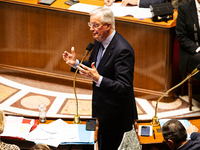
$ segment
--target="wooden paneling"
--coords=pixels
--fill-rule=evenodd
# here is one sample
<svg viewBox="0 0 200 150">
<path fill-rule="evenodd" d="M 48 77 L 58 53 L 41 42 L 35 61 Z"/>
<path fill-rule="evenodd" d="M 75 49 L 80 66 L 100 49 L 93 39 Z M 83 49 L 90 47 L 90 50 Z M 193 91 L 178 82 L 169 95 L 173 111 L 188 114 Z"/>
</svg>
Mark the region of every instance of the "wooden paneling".
<svg viewBox="0 0 200 150">
<path fill-rule="evenodd" d="M 63 8 L 58 8 L 50 7 L 46 10 L 47 6 L 39 6 L 31 4 L 35 0 L 25 3 L 14 1 L 10 2 L 6 0 L 0 0 L 0 16 L 1 20 L 0 27 L 0 67 L 28 72 L 72 80 L 73 80 L 74 73 L 70 72 L 70 67 L 66 65 L 62 58 L 62 54 L 65 50 L 69 51 L 73 45 L 75 48 L 77 58 L 81 59 L 88 43 L 94 41 L 94 40 L 87 24 L 89 20 L 89 15 L 84 13 L 80 13 L 69 11 Z M 147 96 L 149 95 L 158 97 L 172 86 L 172 72 L 173 44 L 175 32 L 174 31 L 174 21 L 167 23 L 154 23 L 149 19 L 140 21 L 129 17 L 123 17 L 119 18 L 116 18 L 116 30 L 120 33 L 127 39 L 134 49 L 135 55 L 134 91 L 140 96 Z M 92 84 L 89 80 L 78 74 L 77 81 L 83 84 Z M 65 5 L 56 3 L 53 5 L 66 7 Z"/>
</svg>

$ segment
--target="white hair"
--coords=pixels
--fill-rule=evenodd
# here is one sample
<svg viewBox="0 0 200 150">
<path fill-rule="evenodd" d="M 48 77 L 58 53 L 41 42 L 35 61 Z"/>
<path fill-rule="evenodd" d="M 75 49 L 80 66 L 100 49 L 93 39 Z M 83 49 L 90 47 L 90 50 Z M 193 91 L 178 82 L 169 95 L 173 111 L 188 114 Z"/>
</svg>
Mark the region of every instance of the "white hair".
<svg viewBox="0 0 200 150">
<path fill-rule="evenodd" d="M 102 14 L 101 18 L 101 22 L 104 23 L 111 23 L 111 26 L 114 30 L 115 28 L 115 20 L 114 15 L 111 9 L 107 7 L 99 7 L 95 9 L 90 12 L 90 15 L 94 15 L 98 13 L 101 13 Z"/>
</svg>

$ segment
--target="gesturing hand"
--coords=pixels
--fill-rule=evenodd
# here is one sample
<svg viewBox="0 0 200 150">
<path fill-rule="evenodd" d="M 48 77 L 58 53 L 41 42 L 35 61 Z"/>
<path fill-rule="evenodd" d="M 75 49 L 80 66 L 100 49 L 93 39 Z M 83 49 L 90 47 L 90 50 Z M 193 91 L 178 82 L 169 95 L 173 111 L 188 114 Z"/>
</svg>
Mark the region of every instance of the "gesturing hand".
<svg viewBox="0 0 200 150">
<path fill-rule="evenodd" d="M 129 4 L 133 5 L 137 5 L 138 0 L 122 0 L 121 6 L 127 6 Z"/>
<path fill-rule="evenodd" d="M 198 132 L 198 128 L 195 126 L 191 124 L 187 127 L 187 131 L 189 135 L 190 134 L 193 132 Z"/>
<path fill-rule="evenodd" d="M 111 6 L 115 0 L 104 0 L 104 5 L 109 6 Z"/>
<path fill-rule="evenodd" d="M 76 67 L 79 69 L 79 73 L 84 76 L 88 78 L 97 83 L 100 77 L 100 76 L 94 65 L 94 61 L 91 65 L 91 68 L 88 67 L 82 64 L 81 64 L 78 66 Z"/>
<path fill-rule="evenodd" d="M 75 65 L 76 61 L 76 57 L 74 47 L 71 48 L 71 53 L 70 53 L 66 51 L 64 51 L 63 56 L 63 60 L 64 60 L 67 62 L 65 63 L 73 67 Z"/>
</svg>

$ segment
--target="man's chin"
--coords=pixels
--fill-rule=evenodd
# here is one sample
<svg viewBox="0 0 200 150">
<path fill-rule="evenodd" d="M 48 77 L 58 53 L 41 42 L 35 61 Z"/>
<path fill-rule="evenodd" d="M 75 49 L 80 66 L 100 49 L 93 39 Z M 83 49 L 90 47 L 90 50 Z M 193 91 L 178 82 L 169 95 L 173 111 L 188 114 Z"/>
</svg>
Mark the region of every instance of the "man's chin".
<svg viewBox="0 0 200 150">
<path fill-rule="evenodd" d="M 97 36 L 93 36 L 93 38 L 98 41 L 99 41 L 99 38 Z"/>
</svg>

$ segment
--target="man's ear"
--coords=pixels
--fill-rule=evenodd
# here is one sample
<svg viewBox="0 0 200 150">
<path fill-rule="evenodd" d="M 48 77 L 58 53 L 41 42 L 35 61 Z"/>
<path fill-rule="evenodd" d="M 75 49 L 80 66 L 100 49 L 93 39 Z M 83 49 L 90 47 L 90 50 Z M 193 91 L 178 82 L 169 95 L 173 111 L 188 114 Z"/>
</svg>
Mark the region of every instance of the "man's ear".
<svg viewBox="0 0 200 150">
<path fill-rule="evenodd" d="M 169 146 L 171 150 L 174 150 L 174 142 L 172 140 L 168 139 L 166 142 L 168 146 Z"/>
<path fill-rule="evenodd" d="M 106 26 L 107 30 L 111 30 L 109 29 L 113 27 L 112 26 L 111 23 L 107 23 Z"/>
</svg>

